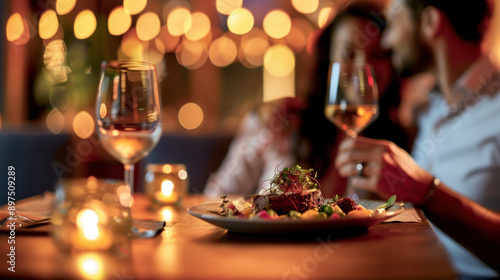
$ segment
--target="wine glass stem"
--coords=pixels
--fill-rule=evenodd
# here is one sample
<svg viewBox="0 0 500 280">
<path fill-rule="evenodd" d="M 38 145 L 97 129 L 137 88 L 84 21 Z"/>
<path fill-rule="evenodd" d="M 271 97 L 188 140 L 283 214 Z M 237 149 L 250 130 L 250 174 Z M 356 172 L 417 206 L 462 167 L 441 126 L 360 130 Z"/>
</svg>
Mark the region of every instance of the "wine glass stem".
<svg viewBox="0 0 500 280">
<path fill-rule="evenodd" d="M 134 165 L 132 164 L 125 164 L 124 167 L 124 178 L 125 182 L 129 185 L 131 193 L 132 195 L 134 192 Z"/>
<path fill-rule="evenodd" d="M 357 201 L 358 197 L 358 195 L 356 189 L 354 188 L 352 183 L 354 176 L 349 176 L 348 178 L 346 192 L 346 196 L 356 201 Z M 356 131 L 352 130 L 348 130 L 346 133 L 348 137 L 356 138 L 358 135 L 358 133 Z"/>
</svg>

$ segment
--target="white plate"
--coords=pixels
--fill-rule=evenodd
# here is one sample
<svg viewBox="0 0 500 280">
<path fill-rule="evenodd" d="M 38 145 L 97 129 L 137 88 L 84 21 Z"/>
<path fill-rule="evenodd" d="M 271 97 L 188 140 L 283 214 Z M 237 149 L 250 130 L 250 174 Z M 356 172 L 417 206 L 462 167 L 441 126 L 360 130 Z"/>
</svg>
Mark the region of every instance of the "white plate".
<svg viewBox="0 0 500 280">
<path fill-rule="evenodd" d="M 364 218 L 350 217 L 331 219 L 312 219 L 308 220 L 298 219 L 288 219 L 270 220 L 256 219 L 234 218 L 229 218 L 216 214 L 220 210 L 219 203 L 208 203 L 188 208 L 188 213 L 204 221 L 232 232 L 258 234 L 283 233 L 298 233 L 322 231 L 328 231 L 336 229 L 360 229 L 369 227 L 378 224 L 403 212 L 404 208 L 396 204 L 389 208 L 384 212 L 379 214 L 375 214 L 371 217 Z M 383 204 L 385 201 L 361 200 L 357 202 L 368 209 L 374 209 Z"/>
</svg>

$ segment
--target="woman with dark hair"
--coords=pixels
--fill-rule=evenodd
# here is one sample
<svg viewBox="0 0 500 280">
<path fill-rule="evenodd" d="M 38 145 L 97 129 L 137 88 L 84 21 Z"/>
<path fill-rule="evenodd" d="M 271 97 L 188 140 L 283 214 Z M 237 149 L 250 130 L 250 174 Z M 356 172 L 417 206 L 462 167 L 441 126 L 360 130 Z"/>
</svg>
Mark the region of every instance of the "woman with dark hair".
<svg viewBox="0 0 500 280">
<path fill-rule="evenodd" d="M 338 144 L 345 134 L 327 120 L 324 114 L 328 69 L 331 61 L 353 60 L 371 63 L 374 67 L 380 94 L 380 112 L 377 120 L 366 129 L 364 135 L 371 137 L 390 140 L 405 148 L 408 143 L 405 133 L 398 124 L 396 111 L 399 103 L 398 83 L 394 77 L 389 55 L 380 48 L 380 41 L 383 27 L 385 23 L 380 15 L 382 7 L 376 5 L 371 2 L 356 2 L 349 5 L 335 16 L 334 20 L 324 29 L 316 42 L 315 55 L 317 62 L 311 80 L 311 90 L 305 103 L 299 99 L 283 99 L 278 106 L 265 109 L 259 108 L 250 112 L 246 117 L 239 133 L 234 139 L 226 158 L 217 172 L 208 181 L 204 193 L 210 196 L 235 193 L 254 193 L 259 191 L 263 182 L 271 178 L 277 168 L 289 167 L 298 164 L 305 168 L 315 168 L 325 197 L 330 197 L 336 194 L 342 195 L 345 190 L 345 179 L 338 176 L 334 166 L 335 155 Z"/>
<path fill-rule="evenodd" d="M 334 61 L 357 61 L 370 63 L 374 68 L 379 90 L 379 117 L 360 134 L 368 137 L 378 139 L 385 139 L 396 143 L 401 147 L 409 149 L 410 141 L 408 136 L 399 123 L 397 116 L 397 110 L 400 102 L 399 89 L 399 82 L 392 67 L 389 54 L 384 51 L 380 45 L 381 35 L 386 23 L 380 15 L 381 7 L 371 2 L 354 2 L 336 15 L 334 19 L 322 32 L 317 40 L 315 55 L 317 59 L 312 86 L 306 107 L 303 112 L 296 157 L 300 164 L 313 168 L 320 174 L 326 175 L 319 178 L 326 196 L 344 193 L 346 179 L 339 176 L 333 164 L 338 144 L 344 138 L 345 133 L 341 131 L 325 117 L 324 112 L 327 90 L 327 79 L 330 63 Z"/>
</svg>

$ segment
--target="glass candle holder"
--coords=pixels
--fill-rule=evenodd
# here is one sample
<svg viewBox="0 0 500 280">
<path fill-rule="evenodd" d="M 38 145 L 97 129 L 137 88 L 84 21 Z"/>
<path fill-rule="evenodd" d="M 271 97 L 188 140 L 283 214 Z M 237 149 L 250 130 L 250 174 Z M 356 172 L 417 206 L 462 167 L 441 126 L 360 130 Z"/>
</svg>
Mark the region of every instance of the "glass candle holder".
<svg viewBox="0 0 500 280">
<path fill-rule="evenodd" d="M 122 181 L 108 180 L 98 180 L 92 176 L 87 179 L 73 179 L 60 181 L 56 186 L 54 211 L 52 217 L 52 224 L 51 236 L 58 247 L 64 251 L 82 252 L 91 251 L 109 252 L 117 256 L 129 251 L 131 226 L 131 213 L 130 208 L 133 202 L 129 186 Z"/>
<path fill-rule="evenodd" d="M 183 197 L 187 194 L 189 182 L 188 175 L 184 164 L 150 164 L 146 166 L 145 187 L 145 192 L 152 202 L 161 205 L 180 205 Z"/>
</svg>

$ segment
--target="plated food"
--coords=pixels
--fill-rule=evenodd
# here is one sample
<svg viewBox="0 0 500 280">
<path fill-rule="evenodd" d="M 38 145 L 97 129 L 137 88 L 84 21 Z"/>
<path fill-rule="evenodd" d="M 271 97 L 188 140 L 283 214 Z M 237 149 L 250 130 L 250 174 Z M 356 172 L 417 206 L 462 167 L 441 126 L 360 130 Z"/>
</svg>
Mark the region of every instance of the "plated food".
<svg viewBox="0 0 500 280">
<path fill-rule="evenodd" d="M 349 198 L 336 197 L 332 199 L 324 199 L 312 169 L 302 169 L 299 165 L 291 168 L 286 168 L 276 173 L 270 181 L 269 187 L 262 190 L 258 195 L 254 195 L 245 200 L 240 199 L 229 201 L 226 196 L 222 196 L 222 202 L 211 202 L 191 207 L 187 210 L 189 214 L 211 224 L 235 233 L 256 234 L 284 234 L 309 233 L 338 230 L 353 229 L 365 229 L 371 226 L 378 224 L 403 212 L 402 204 L 394 204 L 395 196 L 386 202 L 370 200 L 359 200 L 357 204 Z"/>
<path fill-rule="evenodd" d="M 270 187 L 262 190 L 259 194 L 252 197 L 252 203 L 242 200 L 237 200 L 230 202 L 226 200 L 226 196 L 221 196 L 222 200 L 219 206 L 221 209 L 220 214 L 232 218 L 241 218 L 254 219 L 258 218 L 267 220 L 280 219 L 301 219 L 330 218 L 334 219 L 348 217 L 372 217 L 373 214 L 379 214 L 380 211 L 375 212 L 360 205 L 348 197 L 342 197 L 337 196 L 332 200 L 327 201 L 323 197 L 320 189 L 320 185 L 316 179 L 312 169 L 303 169 L 297 165 L 295 167 L 289 168 L 285 168 L 281 171 L 276 173 L 270 181 Z"/>
</svg>

